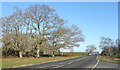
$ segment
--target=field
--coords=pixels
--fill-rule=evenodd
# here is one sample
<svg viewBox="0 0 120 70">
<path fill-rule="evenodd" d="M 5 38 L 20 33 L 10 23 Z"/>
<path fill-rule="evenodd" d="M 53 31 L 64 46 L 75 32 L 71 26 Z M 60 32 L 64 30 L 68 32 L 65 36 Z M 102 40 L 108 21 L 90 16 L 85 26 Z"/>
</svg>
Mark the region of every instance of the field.
<svg viewBox="0 0 120 70">
<path fill-rule="evenodd" d="M 57 56 L 57 57 L 40 57 L 40 58 L 33 58 L 32 56 L 31 58 L 24 57 L 24 58 L 15 58 L 15 57 L 11 58 L 9 57 L 9 58 L 4 58 L 2 59 L 2 68 L 20 67 L 20 66 L 24 66 L 24 65 L 40 64 L 40 63 L 51 62 L 51 61 L 59 61 L 59 60 L 65 60 L 65 59 L 75 58 L 75 57 L 79 57 L 79 56 L 85 56 L 85 54 L 82 53 L 79 53 L 79 55 L 75 53 L 74 54 L 72 53 L 73 56 L 66 56 L 64 55 L 62 58 L 61 56 Z M 66 54 L 70 54 L 70 53 L 66 53 Z M 65 54 L 65 53 L 64 53 Z M 75 54 L 76 54 L 76 55 Z"/>
</svg>

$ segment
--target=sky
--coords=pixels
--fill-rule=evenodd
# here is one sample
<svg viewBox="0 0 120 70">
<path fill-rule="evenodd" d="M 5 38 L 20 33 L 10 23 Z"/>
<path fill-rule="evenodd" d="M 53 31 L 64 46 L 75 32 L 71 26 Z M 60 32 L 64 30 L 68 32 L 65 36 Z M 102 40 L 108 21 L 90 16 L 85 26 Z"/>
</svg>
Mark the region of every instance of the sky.
<svg viewBox="0 0 120 70">
<path fill-rule="evenodd" d="M 55 9 L 58 15 L 62 18 L 66 20 L 68 22 L 65 24 L 69 25 L 76 24 L 82 32 L 85 38 L 85 42 L 80 42 L 80 47 L 74 47 L 74 52 L 85 52 L 87 44 L 88 45 L 94 44 L 96 47 L 98 52 L 99 51 L 100 51 L 99 45 L 100 43 L 100 38 L 101 36 L 108 37 L 112 38 L 114 40 L 118 38 L 118 3 L 116 2 L 2 2 L 2 17 L 4 17 L 8 16 L 13 13 L 13 7 L 16 6 L 21 9 L 23 10 L 27 8 L 31 5 L 38 4 L 43 5 L 43 4 L 47 5 L 51 8 Z M 70 50 L 64 50 L 66 52 Z"/>
<path fill-rule="evenodd" d="M 1 0 L 1 2 L 119 2 L 119 0 Z"/>
</svg>

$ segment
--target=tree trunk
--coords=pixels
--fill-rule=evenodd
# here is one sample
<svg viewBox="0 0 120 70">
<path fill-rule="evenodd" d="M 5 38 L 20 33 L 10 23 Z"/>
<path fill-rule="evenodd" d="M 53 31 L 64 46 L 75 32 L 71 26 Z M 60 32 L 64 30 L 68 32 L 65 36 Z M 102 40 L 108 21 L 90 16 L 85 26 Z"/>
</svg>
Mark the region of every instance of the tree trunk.
<svg viewBox="0 0 120 70">
<path fill-rule="evenodd" d="M 54 53 L 53 55 L 52 53 L 52 57 L 55 57 Z"/>
<path fill-rule="evenodd" d="M 52 55 L 52 57 L 55 57 L 54 52 L 53 50 Z"/>
<path fill-rule="evenodd" d="M 19 57 L 22 58 L 23 57 L 22 52 L 21 50 L 19 53 Z"/>
<path fill-rule="evenodd" d="M 39 53 L 40 51 L 39 47 L 37 47 L 37 56 L 35 57 L 39 58 L 40 57 Z"/>
</svg>

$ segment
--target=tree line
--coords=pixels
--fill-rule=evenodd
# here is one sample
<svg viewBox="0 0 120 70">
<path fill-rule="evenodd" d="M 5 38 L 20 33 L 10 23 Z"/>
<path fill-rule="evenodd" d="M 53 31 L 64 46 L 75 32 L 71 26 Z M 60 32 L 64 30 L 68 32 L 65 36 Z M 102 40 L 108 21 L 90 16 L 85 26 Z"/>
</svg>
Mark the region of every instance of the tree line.
<svg viewBox="0 0 120 70">
<path fill-rule="evenodd" d="M 115 57 L 120 57 L 120 44 L 119 39 L 116 39 L 115 41 L 108 37 L 101 37 L 100 40 L 101 38 L 100 42 L 100 46 L 99 46 L 102 50 L 102 51 L 101 55 Z"/>
<path fill-rule="evenodd" d="M 96 46 L 92 44 L 85 47 L 87 48 L 86 51 L 86 52 L 91 53 L 92 53 L 96 50 Z"/>
<path fill-rule="evenodd" d="M 75 25 L 69 26 L 67 25 L 65 20 L 59 17 L 55 10 L 46 5 L 39 5 L 35 4 L 37 5 L 32 5 L 29 7 L 23 10 L 20 9 L 16 7 L 14 7 L 14 11 L 11 15 L 2 18 L 2 44 L 3 42 L 2 49 L 2 55 L 7 57 L 8 56 L 13 55 L 11 56 L 25 57 L 30 56 L 39 58 L 42 55 L 48 54 L 54 57 L 56 53 L 60 53 L 60 48 L 64 48 L 79 47 L 78 41 L 79 42 L 83 42 L 84 40 L 84 35 L 83 35 L 81 30 Z"/>
</svg>

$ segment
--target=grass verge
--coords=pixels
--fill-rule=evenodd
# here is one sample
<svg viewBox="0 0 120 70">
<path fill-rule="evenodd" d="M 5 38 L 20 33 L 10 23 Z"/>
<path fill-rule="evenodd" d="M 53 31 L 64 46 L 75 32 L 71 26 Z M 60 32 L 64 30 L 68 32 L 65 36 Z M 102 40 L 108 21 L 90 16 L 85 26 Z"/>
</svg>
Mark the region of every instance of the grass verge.
<svg viewBox="0 0 120 70">
<path fill-rule="evenodd" d="M 110 62 L 115 63 L 120 63 L 120 59 L 118 58 L 112 58 L 108 56 L 102 56 L 98 55 L 98 59 L 102 61 Z"/>
<path fill-rule="evenodd" d="M 32 65 L 37 64 L 44 63 L 48 62 L 57 61 L 68 59 L 74 58 L 77 57 L 81 57 L 79 56 L 73 56 L 71 57 L 47 57 L 33 58 L 3 58 L 2 61 L 2 68 L 7 68 L 20 67 L 24 65 L 29 65 L 34 64 Z"/>
</svg>

